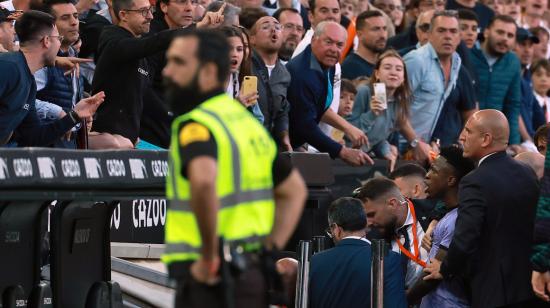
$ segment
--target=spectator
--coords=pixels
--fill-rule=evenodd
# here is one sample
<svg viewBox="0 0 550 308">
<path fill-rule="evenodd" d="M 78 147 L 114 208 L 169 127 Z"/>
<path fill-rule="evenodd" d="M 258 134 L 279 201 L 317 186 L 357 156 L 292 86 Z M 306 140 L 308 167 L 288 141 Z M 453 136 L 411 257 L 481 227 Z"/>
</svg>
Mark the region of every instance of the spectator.
<svg viewBox="0 0 550 308">
<path fill-rule="evenodd" d="M 357 93 L 357 89 L 356 88 L 351 81 L 346 79 L 342 79 L 342 85 L 340 97 L 340 104 L 338 114 L 343 117 L 350 116 L 352 113 L 355 97 Z"/>
<path fill-rule="evenodd" d="M 426 170 L 418 164 L 414 163 L 407 163 L 397 168 L 390 173 L 389 178 L 394 181 L 394 182 L 404 196 L 409 199 L 426 199 L 426 185 L 424 181 L 426 174 Z"/>
<path fill-rule="evenodd" d="M 550 205 L 547 186 L 549 182 L 550 171 L 547 163 L 545 163 L 544 176 L 541 182 L 542 184 L 536 212 L 533 250 L 531 257 L 532 270 L 531 282 L 533 290 L 536 296 L 545 301 L 550 303 L 550 216 Z M 544 134 L 544 138 L 547 139 L 547 134 Z M 549 125 L 545 125 L 546 131 Z M 550 154 L 545 153 L 546 157 Z"/>
<path fill-rule="evenodd" d="M 83 91 L 81 81 L 75 70 L 67 74 L 62 68 L 56 67 L 44 67 L 34 74 L 37 89 L 36 98 L 36 105 L 37 113 L 40 119 L 45 122 L 51 122 L 66 115 L 83 96 Z M 77 53 L 71 46 L 79 40 L 79 26 L 78 13 L 75 6 L 67 0 L 50 0 L 43 6 L 43 11 L 50 14 L 55 18 L 56 26 L 63 39 L 57 57 L 76 57 Z M 62 148 L 77 149 L 76 134 L 79 129 L 87 129 L 80 127 L 53 143 L 53 147 Z"/>
<path fill-rule="evenodd" d="M 289 124 L 288 115 L 290 106 L 287 97 L 287 90 L 290 84 L 290 74 L 283 64 L 278 59 L 278 52 L 282 44 L 282 26 L 274 17 L 267 16 L 259 19 L 252 28 L 250 40 L 254 50 L 252 57 L 252 71 L 254 75 L 258 77 L 259 106 L 265 118 L 264 125 L 274 138 L 279 146 L 284 151 L 292 151 L 289 136 Z"/>
<path fill-rule="evenodd" d="M 495 14 L 505 14 L 504 9 L 505 4 L 503 0 L 484 0 L 480 2 L 485 5 L 491 9 Z"/>
<path fill-rule="evenodd" d="M 341 14 L 350 20 L 354 20 L 356 16 L 355 14 L 356 10 L 356 2 L 353 0 L 345 0 L 341 1 Z"/>
<path fill-rule="evenodd" d="M 56 55 L 61 45 L 62 38 L 55 25 L 55 19 L 49 14 L 37 11 L 30 11 L 25 13 L 19 18 L 15 29 L 20 41 L 21 50 L 17 52 L 0 53 L 0 99 L 1 104 L 0 115 L 0 146 L 47 146 L 63 135 L 83 119 L 91 117 L 104 99 L 104 93 L 100 92 L 90 98 L 82 100 L 62 118 L 47 124 L 42 124 L 37 116 L 35 107 L 36 87 L 33 74 L 44 66 L 53 66 L 56 59 Z"/>
<path fill-rule="evenodd" d="M 282 8 L 284 9 L 279 9 L 274 13 L 273 17 L 277 19 L 283 28 L 282 33 L 283 42 L 279 51 L 278 55 L 283 64 L 286 64 L 290 59 L 294 51 L 301 40 L 304 34 L 304 30 L 302 18 L 297 10 L 290 8 Z"/>
<path fill-rule="evenodd" d="M 464 157 L 477 161 L 478 167 L 461 180 L 459 188 L 459 200 L 460 208 L 456 221 L 455 231 L 446 258 L 441 262 L 433 258 L 425 271 L 430 274 L 424 279 L 444 279 L 448 281 L 457 275 L 466 274 L 471 294 L 471 307 L 501 307 L 509 305 L 513 307 L 531 307 L 533 296 L 530 284 L 531 268 L 529 260 L 531 249 L 535 210 L 538 193 L 537 179 L 533 171 L 528 167 L 515 161 L 506 154 L 510 131 L 505 115 L 498 110 L 482 110 L 475 113 L 467 122 L 460 139 L 464 149 Z M 471 265 L 468 271 L 464 270 L 467 265 Z"/>
<path fill-rule="evenodd" d="M 417 43 L 406 48 L 399 50 L 399 54 L 403 56 L 409 52 L 427 44 L 429 40 L 430 26 L 431 20 L 435 12 L 434 10 L 429 10 L 421 13 L 418 17 L 414 26 L 417 40 Z"/>
<path fill-rule="evenodd" d="M 420 242 L 424 236 L 424 232 L 418 220 L 414 206 L 401 194 L 397 186 L 391 180 L 382 177 L 369 180 L 361 187 L 356 197 L 363 202 L 367 215 L 368 225 L 371 231 L 376 231 L 387 240 L 391 242 L 393 252 L 401 253 L 401 264 L 405 277 L 405 288 L 409 288 L 420 277 L 424 265 L 428 258 L 428 254 L 426 250 L 420 246 Z"/>
<path fill-rule="evenodd" d="M 547 124 L 540 126 L 535 133 L 534 137 L 533 138 L 534 142 L 537 147 L 538 151 L 541 155 L 546 155 L 547 149 L 547 138 L 548 132 L 550 129 L 550 125 L 548 122 Z"/>
<path fill-rule="evenodd" d="M 402 5 L 401 0 L 377 0 L 373 1 L 373 5 L 384 13 L 389 16 L 396 30 L 396 33 L 399 33 L 398 29 L 402 30 L 403 27 L 400 27 L 403 21 L 403 9 Z"/>
<path fill-rule="evenodd" d="M 244 36 L 246 35 L 239 27 L 222 27 L 221 30 L 227 38 L 230 46 L 230 73 L 226 88 L 226 94 L 240 102 L 262 123 L 264 122 L 264 117 L 258 105 L 258 91 L 246 94 L 246 95 L 242 93 L 242 82 L 245 76 L 251 76 L 251 57 L 246 54 L 244 46 Z"/>
<path fill-rule="evenodd" d="M 545 21 L 543 17 L 545 10 L 547 10 L 548 0 L 525 0 L 524 10 L 518 23 L 518 26 L 523 28 L 542 27 L 548 30 L 548 26 Z"/>
<path fill-rule="evenodd" d="M 0 7 L 0 52 L 6 52 L 15 51 L 15 28 L 14 30 L 15 19 L 8 10 Z"/>
<path fill-rule="evenodd" d="M 517 28 L 514 20 L 509 16 L 501 15 L 497 15 L 490 23 L 484 31 L 484 41 L 480 49 L 476 48 L 471 49 L 471 59 L 477 74 L 476 94 L 479 104 L 479 109 L 496 109 L 502 111 L 508 119 L 510 130 L 510 144 L 520 144 L 520 136 L 518 126 L 518 118 L 520 113 L 521 103 L 521 98 L 520 87 L 521 83 L 520 68 L 520 63 L 517 57 L 511 51 L 515 43 L 516 32 Z"/>
<path fill-rule="evenodd" d="M 533 62 L 535 62 L 542 59 L 548 59 L 548 47 L 550 35 L 548 31 L 544 28 L 539 26 L 539 27 L 530 28 L 529 31 L 533 34 L 538 37 L 539 41 L 539 44 L 535 44 L 534 47 Z"/>
<path fill-rule="evenodd" d="M 536 102 L 534 106 L 540 112 L 536 113 L 541 115 L 540 119 L 538 123 L 533 122 L 534 127 L 539 127 L 549 122 L 550 122 L 550 97 L 547 96 L 550 90 L 550 60 L 543 59 L 534 63 L 531 67 L 532 78 L 533 92 Z"/>
<path fill-rule="evenodd" d="M 396 33 L 400 33 L 405 30 L 405 29 L 407 25 L 405 21 L 405 17 L 404 13 L 405 9 L 401 0 L 393 0 L 393 1 L 395 8 L 391 13 L 390 17 L 396 30 L 395 29 Z"/>
<path fill-rule="evenodd" d="M 464 43 L 468 49 L 473 48 L 477 41 L 479 29 L 479 21 L 477 16 L 474 11 L 461 9 L 458 12 L 460 28 L 460 33 L 461 39 Z"/>
<path fill-rule="evenodd" d="M 426 176 L 426 191 L 429 198 L 443 201 L 446 213 L 439 221 L 432 234 L 433 242 L 429 254 L 429 259 L 435 259 L 441 249 L 448 250 L 452 240 L 454 232 L 456 218 L 458 213 L 458 191 L 460 180 L 471 171 L 475 168 L 472 161 L 463 157 L 461 148 L 457 146 L 451 146 L 442 148 L 440 154 L 433 162 Z M 442 282 L 422 299 L 421 308 L 438 307 L 469 307 L 466 290 L 464 289 L 462 279 L 458 278 Z"/>
<path fill-rule="evenodd" d="M 406 30 L 388 39 L 387 46 L 399 50 L 407 48 L 414 46 L 418 43 L 419 39 L 417 36 L 418 31 L 417 26 L 425 24 L 425 22 L 419 23 L 417 21 L 421 14 L 427 11 L 435 10 L 436 11 L 440 11 L 444 10 L 445 6 L 445 0 L 412 0 L 410 4 L 412 8 L 412 19 L 410 25 L 406 29 Z M 419 28 L 422 29 L 426 29 L 425 34 L 429 28 Z M 429 24 L 429 18 L 428 21 Z"/>
<path fill-rule="evenodd" d="M 458 21 L 456 12 L 450 11 L 435 12 L 430 24 L 429 43 L 407 54 L 404 58 L 409 77 L 409 81 L 413 95 L 413 101 L 411 105 L 411 113 L 410 122 L 416 133 L 417 138 L 408 143 L 414 148 L 418 159 L 425 161 L 429 156 L 430 146 L 426 143 L 432 141 L 432 135 L 435 129 L 447 98 L 456 84 L 461 66 L 461 60 L 455 49 L 460 42 Z"/>
<path fill-rule="evenodd" d="M 504 0 L 503 11 L 502 15 L 507 15 L 511 17 L 516 21 L 520 21 L 521 17 L 521 13 L 522 9 L 520 4 L 520 0 Z"/>
<path fill-rule="evenodd" d="M 342 79 L 341 83 L 340 102 L 338 111 L 338 115 L 344 118 L 350 116 L 352 113 L 355 97 L 357 90 L 354 84 L 350 80 L 346 79 Z M 345 144 L 344 136 L 345 136 L 344 132 L 335 128 L 332 132 L 331 138 L 341 144 Z"/>
<path fill-rule="evenodd" d="M 351 80 L 361 76 L 371 76 L 378 57 L 381 52 L 385 50 L 387 41 L 387 32 L 385 22 L 382 13 L 378 11 L 365 11 L 357 17 L 356 22 L 357 36 L 359 40 L 359 44 L 358 49 L 347 57 L 342 64 L 342 77 Z"/>
<path fill-rule="evenodd" d="M 370 307 L 371 299 L 371 262 L 365 261 L 373 259 L 370 242 L 365 238 L 367 219 L 364 209 L 360 200 L 352 198 L 339 198 L 332 203 L 328 210 L 328 221 L 329 227 L 327 231 L 337 246 L 312 256 L 311 263 L 309 291 L 310 307 Z M 383 278 L 384 306 L 388 307 L 403 308 L 407 307 L 403 286 L 403 273 L 399 270 L 400 260 L 399 256 L 394 252 L 389 252 L 384 258 Z"/>
<path fill-rule="evenodd" d="M 147 80 L 150 74 L 145 58 L 166 49 L 171 39 L 179 30 L 167 30 L 148 37 L 140 37 L 149 31 L 153 8 L 147 0 L 114 0 L 114 10 L 119 19 L 118 25 L 106 28 L 102 33 L 98 49 L 96 73 L 92 87 L 94 92 L 100 89 L 105 89 L 108 99 L 104 106 L 99 109 L 97 118 L 94 122 L 89 139 L 90 148 L 103 149 L 132 149 L 137 144 L 140 131 L 140 120 L 143 108 L 143 91 L 148 87 Z M 208 13 L 201 22 L 206 26 L 218 27 L 223 20 L 222 9 L 215 13 Z"/>
<path fill-rule="evenodd" d="M 522 140 L 522 145 L 525 149 L 536 152 L 536 147 L 532 141 L 532 137 L 536 127 L 546 123 L 543 110 L 537 103 L 531 87 L 531 74 L 529 68 L 532 63 L 534 50 L 534 46 L 539 43 L 538 38 L 532 34 L 528 30 L 518 27 L 516 37 L 515 53 L 520 60 L 521 68 L 521 74 L 523 77 L 521 80 L 521 102 L 520 117 L 518 121 L 519 132 Z"/>
<path fill-rule="evenodd" d="M 339 157 L 349 164 L 356 165 L 362 165 L 373 160 L 360 150 L 348 148 L 339 144 L 323 133 L 317 125 L 321 119 L 332 124 L 337 128 L 345 132 L 357 148 L 367 143 L 366 136 L 361 131 L 345 121 L 329 108 L 332 101 L 332 96 L 337 94 L 331 92 L 334 80 L 335 68 L 344 44 L 346 35 L 345 29 L 335 22 L 321 22 L 317 26 L 310 45 L 298 57 L 294 58 L 286 65 L 292 77 L 288 91 L 288 98 L 292 105 L 289 113 L 290 121 L 290 138 L 293 147 L 297 148 L 307 143 L 313 146 L 321 152 L 328 152 L 332 158 Z"/>
<path fill-rule="evenodd" d="M 461 9 L 474 11 L 477 16 L 479 20 L 479 26 L 481 31 L 488 27 L 489 21 L 496 15 L 491 8 L 480 2 L 476 0 L 448 0 L 445 7 L 448 10 L 459 10 Z"/>
<path fill-rule="evenodd" d="M 411 91 L 409 87 L 406 69 L 403 60 L 395 50 L 389 50 L 382 54 L 376 64 L 374 73 L 371 77 L 370 82 L 370 86 L 364 86 L 358 89 L 358 94 L 356 98 L 352 115 L 347 119 L 351 124 L 361 129 L 369 138 L 369 145 L 365 150 L 372 151 L 376 157 L 383 158 L 390 161 L 390 171 L 392 171 L 397 160 L 398 152 L 397 148 L 389 143 L 388 139 L 393 132 L 399 130 L 408 141 L 412 143 L 419 141 L 409 121 L 409 107 L 411 99 Z M 376 95 L 373 89 L 373 84 L 377 82 L 383 83 L 386 89 L 386 102 L 382 102 Z"/>
</svg>

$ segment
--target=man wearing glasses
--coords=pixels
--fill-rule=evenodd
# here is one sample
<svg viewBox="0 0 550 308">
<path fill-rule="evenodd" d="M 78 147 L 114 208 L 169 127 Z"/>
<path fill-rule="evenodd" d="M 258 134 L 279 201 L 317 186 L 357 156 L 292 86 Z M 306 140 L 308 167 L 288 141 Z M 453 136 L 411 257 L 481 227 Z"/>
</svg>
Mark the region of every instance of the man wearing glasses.
<svg viewBox="0 0 550 308">
<path fill-rule="evenodd" d="M 281 8 L 276 11 L 272 16 L 279 21 L 282 26 L 282 32 L 283 42 L 279 51 L 279 59 L 285 64 L 289 61 L 294 51 L 301 40 L 304 34 L 304 29 L 303 22 L 302 18 L 300 14 L 296 9 L 290 8 Z"/>
<path fill-rule="evenodd" d="M 367 216 L 360 200 L 353 198 L 339 198 L 332 203 L 328 210 L 328 219 L 329 227 L 326 233 L 334 240 L 336 247 L 314 255 L 311 260 L 309 295 L 310 307 L 370 307 L 371 299 L 371 264 L 372 254 L 370 241 L 366 239 L 366 232 Z M 403 275 L 400 269 L 400 256 L 394 252 L 389 252 L 384 258 L 384 306 L 396 308 L 407 307 L 403 286 Z"/>
<path fill-rule="evenodd" d="M 53 66 L 63 38 L 59 34 L 53 17 L 46 13 L 35 11 L 28 11 L 21 16 L 16 25 L 16 32 L 19 38 L 21 48 L 20 52 L 0 53 L 0 107 L 0 146 L 14 147 L 19 146 L 47 146 L 63 135 L 83 119 L 91 117 L 105 97 L 102 91 L 91 97 L 80 101 L 63 117 L 47 124 L 43 124 L 37 116 L 35 105 L 36 93 L 36 84 L 32 74 L 45 66 Z"/>
</svg>

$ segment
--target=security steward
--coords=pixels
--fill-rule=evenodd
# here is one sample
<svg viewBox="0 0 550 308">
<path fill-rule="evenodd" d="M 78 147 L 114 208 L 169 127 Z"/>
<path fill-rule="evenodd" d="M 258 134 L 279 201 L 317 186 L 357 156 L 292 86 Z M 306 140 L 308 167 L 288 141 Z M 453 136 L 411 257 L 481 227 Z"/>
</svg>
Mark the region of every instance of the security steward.
<svg viewBox="0 0 550 308">
<path fill-rule="evenodd" d="M 225 83 L 229 75 L 229 46 L 225 37 L 213 30 L 198 30 L 183 34 L 173 41 L 167 53 L 167 65 L 163 72 L 168 84 L 167 98 L 176 117 L 172 125 L 170 156 L 170 171 L 167 180 L 167 197 L 170 201 L 165 232 L 166 251 L 161 259 L 167 264 L 170 276 L 177 281 L 176 307 L 268 307 L 264 256 L 266 251 L 282 248 L 292 234 L 301 215 L 306 195 L 305 185 L 298 172 L 278 156 L 275 143 L 261 124 L 240 104 L 224 93 Z"/>
</svg>

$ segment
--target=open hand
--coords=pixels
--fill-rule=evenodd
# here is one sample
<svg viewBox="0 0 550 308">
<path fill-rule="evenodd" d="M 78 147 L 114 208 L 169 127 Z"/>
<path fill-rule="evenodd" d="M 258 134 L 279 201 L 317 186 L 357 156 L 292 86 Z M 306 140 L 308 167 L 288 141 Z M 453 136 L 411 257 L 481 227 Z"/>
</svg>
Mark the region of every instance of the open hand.
<svg viewBox="0 0 550 308">
<path fill-rule="evenodd" d="M 102 91 L 90 97 L 81 100 L 75 105 L 74 109 L 78 115 L 82 119 L 92 117 L 95 113 L 98 107 L 103 103 L 105 96 L 104 92 Z"/>
</svg>

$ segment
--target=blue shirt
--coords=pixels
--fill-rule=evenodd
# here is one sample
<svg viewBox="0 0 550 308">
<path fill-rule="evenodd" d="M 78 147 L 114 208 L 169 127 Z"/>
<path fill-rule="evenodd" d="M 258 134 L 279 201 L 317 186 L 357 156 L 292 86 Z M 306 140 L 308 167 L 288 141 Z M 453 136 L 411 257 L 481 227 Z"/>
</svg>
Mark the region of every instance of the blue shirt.
<svg viewBox="0 0 550 308">
<path fill-rule="evenodd" d="M 437 121 L 444 106 L 445 101 L 455 86 L 461 64 L 460 56 L 455 52 L 452 56 L 452 62 L 450 76 L 447 86 L 445 88 L 445 80 L 439 59 L 434 49 L 429 42 L 423 46 L 408 53 L 404 59 L 413 96 L 413 101 L 411 105 L 410 121 L 412 126 L 416 132 L 417 136 L 428 142 L 431 140 Z"/>
<path fill-rule="evenodd" d="M 454 280 L 443 280 L 436 289 L 425 296 L 422 301 L 420 308 L 429 308 L 433 307 L 444 308 L 446 307 L 453 308 L 469 307 L 464 291 L 458 281 Z M 435 257 L 441 245 L 449 248 L 454 234 L 455 224 L 458 212 L 458 208 L 454 208 L 445 215 L 438 223 L 433 233 L 433 242 L 432 247 L 429 253 L 429 259 L 435 258 Z"/>
</svg>

